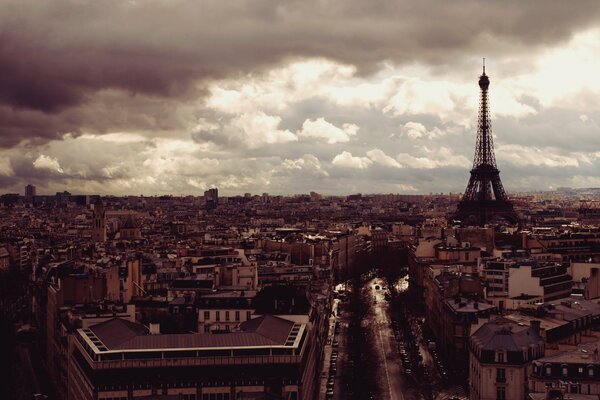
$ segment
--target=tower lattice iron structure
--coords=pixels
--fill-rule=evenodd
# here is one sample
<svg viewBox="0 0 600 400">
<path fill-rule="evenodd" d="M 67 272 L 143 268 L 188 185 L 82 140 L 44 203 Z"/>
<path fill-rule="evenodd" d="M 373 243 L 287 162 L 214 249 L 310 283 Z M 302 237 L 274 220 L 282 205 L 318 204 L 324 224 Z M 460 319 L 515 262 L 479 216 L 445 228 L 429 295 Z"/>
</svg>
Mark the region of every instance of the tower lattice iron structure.
<svg viewBox="0 0 600 400">
<path fill-rule="evenodd" d="M 511 222 L 516 222 L 518 218 L 512 204 L 509 200 L 501 181 L 495 158 L 490 117 L 488 92 L 490 81 L 485 72 L 485 60 L 484 58 L 483 72 L 479 79 L 479 86 L 481 90 L 478 119 L 478 127 L 473 167 L 470 173 L 470 179 L 463 197 L 458 206 L 455 218 L 462 221 L 482 225 L 494 221 L 499 217 Z"/>
</svg>

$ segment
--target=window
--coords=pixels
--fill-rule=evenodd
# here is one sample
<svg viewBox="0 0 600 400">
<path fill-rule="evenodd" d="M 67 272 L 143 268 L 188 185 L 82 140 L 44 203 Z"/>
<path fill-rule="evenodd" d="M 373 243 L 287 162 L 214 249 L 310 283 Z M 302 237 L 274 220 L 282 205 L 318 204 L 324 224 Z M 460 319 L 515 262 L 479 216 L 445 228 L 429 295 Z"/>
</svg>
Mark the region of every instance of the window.
<svg viewBox="0 0 600 400">
<path fill-rule="evenodd" d="M 226 311 L 225 314 L 225 319 L 226 321 L 230 321 L 230 311 Z"/>
<path fill-rule="evenodd" d="M 546 366 L 545 370 L 545 374 L 547 375 L 551 375 L 552 373 L 551 367 L 550 366 Z"/>
<path fill-rule="evenodd" d="M 496 371 L 496 381 L 499 382 L 506 382 L 505 368 L 497 368 Z"/>
<path fill-rule="evenodd" d="M 220 321 L 220 311 L 216 311 L 215 314 L 215 319 L 216 321 Z"/>
<path fill-rule="evenodd" d="M 251 311 L 247 311 L 246 314 L 246 320 L 250 320 L 251 318 Z"/>
<path fill-rule="evenodd" d="M 210 311 L 204 311 L 204 320 L 206 321 L 210 320 Z"/>
<path fill-rule="evenodd" d="M 504 363 L 505 361 L 504 355 L 505 357 L 504 351 L 498 351 L 497 356 L 497 361 L 500 363 Z"/>
<path fill-rule="evenodd" d="M 497 395 L 496 399 L 499 400 L 506 400 L 506 394 L 505 387 L 501 386 L 500 386 L 496 388 Z"/>
<path fill-rule="evenodd" d="M 235 321 L 240 321 L 240 313 L 239 311 L 235 311 Z"/>
<path fill-rule="evenodd" d="M 576 385 L 572 384 L 571 386 L 570 384 L 570 393 L 579 393 L 579 389 L 578 385 Z"/>
<path fill-rule="evenodd" d="M 579 367 L 578 369 L 578 373 L 581 374 L 583 374 L 584 371 L 582 370 L 584 370 L 583 367 Z"/>
<path fill-rule="evenodd" d="M 588 367 L 588 375 L 589 377 L 593 377 L 594 375 L 594 371 L 592 367 L 590 367 L 592 366 Z"/>
<path fill-rule="evenodd" d="M 562 368 L 562 375 L 566 377 L 567 375 L 568 377 L 568 369 L 566 365 L 563 365 Z"/>
</svg>

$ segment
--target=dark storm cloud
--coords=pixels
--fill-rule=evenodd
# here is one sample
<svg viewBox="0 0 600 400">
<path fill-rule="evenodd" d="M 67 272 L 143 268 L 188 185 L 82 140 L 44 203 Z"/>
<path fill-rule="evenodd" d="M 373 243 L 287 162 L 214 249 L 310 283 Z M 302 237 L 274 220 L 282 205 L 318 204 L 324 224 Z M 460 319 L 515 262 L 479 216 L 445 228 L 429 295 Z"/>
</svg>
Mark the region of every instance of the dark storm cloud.
<svg viewBox="0 0 600 400">
<path fill-rule="evenodd" d="M 230 77 L 258 70 L 290 57 L 321 56 L 356 65 L 360 71 L 372 71 L 384 60 L 446 64 L 472 52 L 491 54 L 504 51 L 509 45 L 511 52 L 565 40 L 574 32 L 598 20 L 600 5 L 597 1 L 578 1 L 577 6 L 561 1 L 533 2 L 511 1 L 415 1 L 393 2 L 335 1 L 293 1 L 285 3 L 267 0 L 237 1 L 64 1 L 42 2 L 30 0 L 2 1 L 0 20 L 0 101 L 6 108 L 37 110 L 50 114 L 59 113 L 88 101 L 98 90 L 119 89 L 135 94 L 183 99 L 197 90 L 196 83 L 208 78 Z M 78 121 L 61 126 L 51 123 L 44 129 L 38 122 L 42 117 L 33 118 L 31 129 L 21 129 L 23 123 L 16 116 L 3 123 L 0 146 L 9 146 L 24 138 L 53 139 L 61 132 L 78 130 Z"/>
</svg>

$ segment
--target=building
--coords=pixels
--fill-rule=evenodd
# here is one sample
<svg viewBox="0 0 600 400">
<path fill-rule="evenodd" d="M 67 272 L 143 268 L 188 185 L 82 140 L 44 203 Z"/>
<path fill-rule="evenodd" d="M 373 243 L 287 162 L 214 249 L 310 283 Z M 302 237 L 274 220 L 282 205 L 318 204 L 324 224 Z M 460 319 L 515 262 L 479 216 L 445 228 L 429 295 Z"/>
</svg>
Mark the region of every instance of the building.
<svg viewBox="0 0 600 400">
<path fill-rule="evenodd" d="M 91 231 L 91 237 L 93 242 L 103 242 L 107 240 L 106 217 L 106 212 L 102 201 L 101 199 L 94 205 L 93 224 Z"/>
<path fill-rule="evenodd" d="M 528 393 L 528 378 L 532 369 L 532 361 L 544 356 L 545 347 L 544 342 L 539 333 L 539 322 L 533 321 L 530 327 L 504 318 L 498 318 L 493 321 L 485 323 L 473 333 L 469 341 L 469 380 L 470 390 L 469 396 L 471 400 L 522 400 L 526 398 Z"/>
<path fill-rule="evenodd" d="M 254 307 L 252 303 L 253 296 L 246 296 L 243 291 L 234 291 L 232 292 L 221 292 L 206 294 L 197 299 L 196 303 L 198 310 L 198 326 L 197 331 L 200 333 L 207 333 L 216 331 L 221 332 L 226 332 L 238 330 L 240 325 L 244 322 L 252 319 L 254 312 Z"/>
<path fill-rule="evenodd" d="M 525 260 L 516 262 L 510 266 L 509 270 L 508 285 L 508 297 L 513 298 L 522 295 L 530 295 L 542 297 L 544 301 L 548 301 L 568 297 L 571 293 L 573 282 L 572 277 L 568 274 L 567 267 L 561 263 L 549 262 L 537 262 L 533 260 Z"/>
<path fill-rule="evenodd" d="M 219 203 L 218 193 L 218 189 L 216 188 L 211 188 L 204 192 L 204 196 L 205 204 L 207 209 L 213 209 L 217 207 Z"/>
<path fill-rule="evenodd" d="M 533 363 L 533 368 L 529 383 L 529 390 L 533 393 L 545 393 L 551 388 L 565 393 L 585 395 L 593 395 L 596 399 L 600 394 L 600 361 L 599 352 L 600 342 L 596 342 L 580 346 L 576 349 L 549 356 L 543 357 Z"/>
<path fill-rule="evenodd" d="M 310 334 L 307 324 L 293 322 L 282 318 L 266 315 L 240 324 L 240 332 L 217 334 L 153 334 L 143 325 L 116 318 L 84 329 L 79 329 L 70 341 L 70 350 L 69 398 L 75 400 L 154 398 L 166 400 L 170 396 L 190 400 L 228 400 L 248 398 L 255 399 L 268 398 L 293 400 L 314 399 L 314 362 L 311 358 Z"/>
<path fill-rule="evenodd" d="M 468 342 L 472 328 L 478 326 L 482 320 L 486 320 L 497 311 L 496 307 L 483 301 L 484 286 L 478 277 L 444 270 L 437 270 L 430 268 L 425 281 L 425 302 L 426 326 L 435 339 L 440 356 L 446 360 L 453 360 L 456 375 L 467 373 L 468 353 Z"/>
<path fill-rule="evenodd" d="M 30 198 L 36 196 L 36 186 L 32 185 L 33 184 L 29 184 L 25 186 L 25 197 L 26 197 Z"/>
</svg>

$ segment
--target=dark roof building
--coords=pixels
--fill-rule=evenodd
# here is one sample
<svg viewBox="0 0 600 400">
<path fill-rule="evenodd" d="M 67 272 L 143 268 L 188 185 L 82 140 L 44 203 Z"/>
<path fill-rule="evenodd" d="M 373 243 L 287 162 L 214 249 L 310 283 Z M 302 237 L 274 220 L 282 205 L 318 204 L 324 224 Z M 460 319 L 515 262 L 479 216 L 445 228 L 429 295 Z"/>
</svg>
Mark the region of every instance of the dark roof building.
<svg viewBox="0 0 600 400">
<path fill-rule="evenodd" d="M 263 316 L 240 324 L 240 331 L 220 334 L 153 334 L 143 325 L 116 318 L 85 329 L 79 329 L 72 342 L 71 362 L 73 366 L 69 384 L 71 399 L 92 399 L 100 397 L 127 398 L 154 394 L 173 395 L 178 394 L 190 399 L 205 399 L 204 395 L 217 394 L 223 400 L 237 398 L 238 393 L 250 394 L 254 393 L 284 399 L 309 399 L 313 397 L 312 380 L 305 378 L 312 375 L 311 369 L 315 361 L 310 359 L 309 331 L 306 324 L 300 323 L 269 315 Z"/>
<path fill-rule="evenodd" d="M 520 400 L 527 397 L 527 378 L 531 371 L 531 364 L 533 360 L 544 356 L 545 348 L 544 342 L 540 334 L 539 321 L 532 321 L 531 327 L 502 317 L 482 325 L 471 337 L 469 343 L 470 357 L 469 378 L 471 399 L 491 400 L 493 399 Z"/>
</svg>

